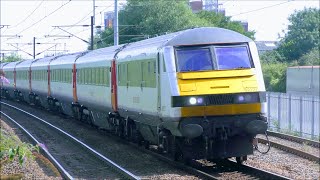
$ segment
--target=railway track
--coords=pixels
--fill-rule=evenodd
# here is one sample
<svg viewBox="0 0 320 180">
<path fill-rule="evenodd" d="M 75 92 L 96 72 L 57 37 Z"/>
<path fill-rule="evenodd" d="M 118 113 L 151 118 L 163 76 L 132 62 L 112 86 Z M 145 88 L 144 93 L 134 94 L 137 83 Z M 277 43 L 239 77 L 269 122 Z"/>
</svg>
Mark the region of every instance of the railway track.
<svg viewBox="0 0 320 180">
<path fill-rule="evenodd" d="M 262 138 L 258 138 L 258 141 L 263 144 L 267 144 L 270 143 L 270 146 L 273 147 L 277 148 L 282 150 L 296 155 L 306 159 L 320 163 L 320 156 L 312 154 L 294 147 L 276 142 L 275 140 L 271 140 L 267 141 L 267 140 Z M 302 145 L 308 145 L 317 148 L 319 148 L 319 142 L 310 140 L 303 138 L 289 135 L 281 133 L 270 131 L 268 131 L 268 135 L 279 138 L 294 142 L 298 143 Z"/>
<path fill-rule="evenodd" d="M 242 165 L 237 163 L 233 160 L 225 160 L 218 163 L 213 162 L 195 161 L 191 162 L 190 166 L 186 166 L 185 164 L 178 162 L 174 161 L 170 158 L 157 153 L 154 151 L 149 150 L 139 147 L 135 144 L 130 145 L 137 146 L 141 150 L 147 152 L 151 154 L 155 157 L 172 165 L 178 168 L 182 169 L 205 179 L 213 179 L 217 180 L 230 179 L 267 179 L 286 180 L 291 179 L 268 171 L 267 171 L 247 165 Z"/>
<path fill-rule="evenodd" d="M 318 141 L 316 141 L 300 137 L 290 135 L 278 132 L 272 131 L 267 131 L 268 135 L 276 137 L 283 139 L 284 139 L 295 142 L 302 144 L 304 144 L 312 146 L 318 148 L 320 148 L 320 142 Z"/>
<path fill-rule="evenodd" d="M 0 111 L 5 118 L 11 121 L 18 126 L 37 144 L 43 144 L 39 146 L 45 154 L 55 165 L 59 170 L 65 179 L 83 178 L 88 179 L 97 178 L 118 179 L 116 178 L 135 179 L 141 179 L 132 173 L 115 163 L 75 137 L 57 127 L 34 115 L 7 103 L 1 102 L 3 111 L 7 108 L 2 105 L 4 105 L 18 112 L 10 115 Z M 18 119 L 18 113 L 23 113 L 29 115 L 29 118 Z M 34 127 L 38 127 L 36 132 Z M 87 163 L 83 163 L 84 160 Z"/>
<path fill-rule="evenodd" d="M 239 165 L 231 161 L 225 162 L 224 161 L 223 166 L 215 164 L 216 165 L 208 165 L 195 162 L 192 166 L 187 166 L 182 163 L 174 161 L 170 158 L 157 153 L 150 148 L 152 150 L 148 150 L 142 147 L 141 147 L 134 143 L 129 143 L 132 146 L 140 151 L 144 152 L 149 154 L 155 158 L 160 160 L 176 168 L 184 171 L 194 175 L 202 179 L 235 179 L 241 177 L 241 178 L 252 179 L 288 179 L 288 178 L 272 173 L 259 169 L 245 165 Z M 129 142 L 119 137 L 116 137 L 108 133 L 105 134 L 112 136 L 116 139 L 117 143 L 121 141 L 124 143 L 128 144 Z"/>
</svg>

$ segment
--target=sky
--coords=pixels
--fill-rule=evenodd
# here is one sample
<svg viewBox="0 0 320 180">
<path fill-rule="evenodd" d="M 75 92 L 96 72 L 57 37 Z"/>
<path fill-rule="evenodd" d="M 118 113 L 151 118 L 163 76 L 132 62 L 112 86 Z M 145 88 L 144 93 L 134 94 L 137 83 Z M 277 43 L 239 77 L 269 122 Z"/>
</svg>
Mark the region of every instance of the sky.
<svg viewBox="0 0 320 180">
<path fill-rule="evenodd" d="M 89 45 L 81 39 L 88 40 L 90 36 L 90 27 L 83 27 L 82 25 L 90 25 L 90 16 L 93 15 L 93 0 L 27 0 L 23 1 L 13 0 L 0 0 L 0 10 L 1 14 L 0 18 L 1 44 L 0 43 L 1 53 L 11 53 L 6 50 L 13 50 L 22 49 L 17 53 L 24 58 L 32 58 L 33 50 L 32 42 L 34 36 L 37 44 L 36 49 L 37 58 L 47 55 L 64 51 L 72 52 L 85 51 Z M 281 31 L 286 31 L 287 27 L 289 23 L 287 19 L 290 14 L 294 13 L 295 10 L 301 10 L 306 7 L 314 7 L 319 8 L 319 0 L 292 0 L 288 1 L 276 0 L 263 1 L 257 0 L 219 0 L 220 8 L 225 9 L 227 16 L 231 16 L 233 20 L 247 21 L 249 25 L 249 30 L 253 30 L 256 32 L 255 37 L 257 41 L 265 40 L 272 41 L 279 40 L 279 34 L 281 38 L 285 34 Z M 103 13 L 114 9 L 114 0 L 95 0 L 95 26 L 103 25 Z M 79 37 L 65 37 L 70 35 L 63 31 L 64 30 Z M 125 5 L 125 0 L 118 0 L 120 6 Z M 65 27 L 55 28 L 52 26 L 67 26 L 70 25 L 77 25 L 72 27 Z M 19 38 L 14 36 L 22 36 Z"/>
</svg>

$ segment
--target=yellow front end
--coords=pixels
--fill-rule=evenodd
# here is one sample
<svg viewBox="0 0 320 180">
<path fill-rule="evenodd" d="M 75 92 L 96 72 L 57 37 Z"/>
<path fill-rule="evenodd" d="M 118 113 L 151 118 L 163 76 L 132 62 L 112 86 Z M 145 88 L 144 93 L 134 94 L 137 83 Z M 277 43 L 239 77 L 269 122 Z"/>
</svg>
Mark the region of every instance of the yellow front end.
<svg viewBox="0 0 320 180">
<path fill-rule="evenodd" d="M 228 94 L 243 93 L 254 92 L 258 92 L 258 82 L 257 77 L 255 73 L 255 69 L 238 69 L 234 70 L 226 70 L 195 72 L 181 72 L 177 74 L 180 96 L 190 96 L 205 95 Z M 223 104 L 215 105 L 195 106 L 181 107 L 181 117 L 217 116 L 226 115 L 249 114 L 260 113 L 261 109 L 261 103 L 248 103 L 244 104 Z"/>
</svg>

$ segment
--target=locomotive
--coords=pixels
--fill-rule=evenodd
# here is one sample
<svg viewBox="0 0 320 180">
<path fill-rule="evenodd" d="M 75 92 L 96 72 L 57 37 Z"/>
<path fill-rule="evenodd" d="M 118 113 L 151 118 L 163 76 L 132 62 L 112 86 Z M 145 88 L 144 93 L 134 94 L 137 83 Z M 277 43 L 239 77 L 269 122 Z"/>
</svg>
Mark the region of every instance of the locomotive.
<svg viewBox="0 0 320 180">
<path fill-rule="evenodd" d="M 12 98 L 72 116 L 77 119 L 110 131 L 135 142 L 142 143 L 147 147 L 151 145 L 156 145 L 159 152 L 167 154 L 177 160 L 204 159 L 212 160 L 236 157 L 237 162 L 241 163 L 252 153 L 256 135 L 264 133 L 267 129 L 267 112 L 265 87 L 257 49 L 255 43 L 245 36 L 230 30 L 211 27 L 200 27 L 181 31 L 127 44 L 83 52 L 1 64 L 2 69 L 10 83 L 2 83 L 1 92 L 2 97 Z"/>
</svg>

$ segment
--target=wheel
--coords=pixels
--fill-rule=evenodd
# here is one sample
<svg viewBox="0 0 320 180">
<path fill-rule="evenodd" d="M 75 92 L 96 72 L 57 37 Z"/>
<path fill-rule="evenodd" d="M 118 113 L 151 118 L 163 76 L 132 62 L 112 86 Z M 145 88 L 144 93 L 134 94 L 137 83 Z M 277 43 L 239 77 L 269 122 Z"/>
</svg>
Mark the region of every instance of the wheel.
<svg viewBox="0 0 320 180">
<path fill-rule="evenodd" d="M 145 149 L 149 149 L 150 147 L 149 148 L 150 144 L 149 141 L 144 141 L 144 145 Z"/>
<path fill-rule="evenodd" d="M 236 162 L 239 164 L 243 164 L 243 162 L 247 160 L 247 156 L 243 156 L 239 157 L 236 157 Z"/>
</svg>

